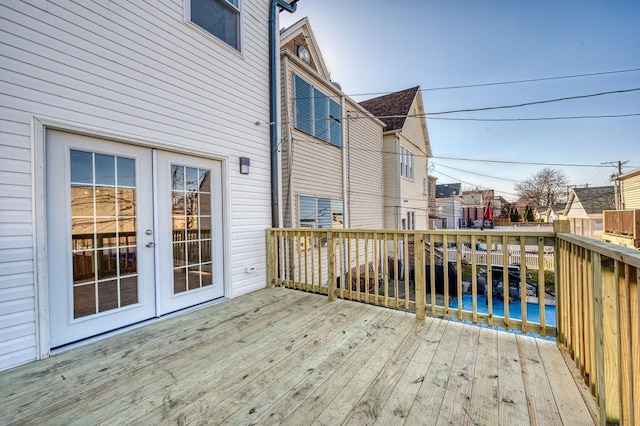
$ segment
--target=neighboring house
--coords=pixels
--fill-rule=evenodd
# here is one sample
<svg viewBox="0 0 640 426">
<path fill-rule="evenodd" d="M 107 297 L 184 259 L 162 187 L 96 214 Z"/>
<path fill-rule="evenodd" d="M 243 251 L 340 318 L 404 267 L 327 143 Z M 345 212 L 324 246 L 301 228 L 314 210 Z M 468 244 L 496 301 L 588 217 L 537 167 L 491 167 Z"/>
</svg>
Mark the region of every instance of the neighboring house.
<svg viewBox="0 0 640 426">
<path fill-rule="evenodd" d="M 3 2 L 1 27 L 3 82 L 0 139 L 0 369 L 48 356 L 54 348 L 217 299 L 234 297 L 266 286 L 266 230 L 271 224 L 269 127 L 254 124 L 269 117 L 268 66 L 268 35 L 269 1 L 186 0 L 175 2 L 95 2 L 89 7 L 80 2 Z M 239 157 L 250 158 L 250 174 L 239 173 Z"/>
<path fill-rule="evenodd" d="M 601 239 L 603 227 L 603 210 L 613 210 L 615 203 L 615 195 L 613 186 L 599 187 L 574 188 L 570 191 L 568 200 L 565 209 L 565 217 L 570 221 L 572 233 L 597 239 Z"/>
<path fill-rule="evenodd" d="M 618 184 L 619 198 L 618 209 L 623 210 L 640 209 L 640 168 L 627 173 L 620 175 L 615 179 Z"/>
<path fill-rule="evenodd" d="M 402 91 L 396 92 L 361 102 L 360 105 L 385 122 L 384 133 L 383 159 L 384 163 L 384 229 L 429 229 L 428 185 L 428 158 L 432 155 L 420 86 L 416 86 Z"/>
<path fill-rule="evenodd" d="M 330 77 L 307 17 L 281 31 L 281 77 L 283 134 L 281 147 L 282 165 L 283 221 L 285 227 L 302 227 L 325 228 L 332 227 L 380 229 L 384 226 L 383 218 L 382 131 L 384 124 L 343 93 L 339 85 L 331 81 Z"/>
<path fill-rule="evenodd" d="M 635 248 L 640 248 L 640 168 L 630 172 L 620 175 L 615 178 L 616 202 L 617 210 L 607 211 L 604 212 L 604 223 L 603 240 L 609 242 Z"/>
<path fill-rule="evenodd" d="M 452 196 L 450 197 L 442 197 L 436 199 L 436 208 L 435 213 L 439 218 L 436 222 L 435 229 L 459 229 L 463 218 L 463 211 L 462 202 L 459 197 Z M 463 226 L 467 226 L 465 222 Z"/>
<path fill-rule="evenodd" d="M 453 183 L 451 184 L 440 184 L 436 185 L 436 198 L 444 198 L 454 196 L 461 196 L 461 183 Z"/>
</svg>

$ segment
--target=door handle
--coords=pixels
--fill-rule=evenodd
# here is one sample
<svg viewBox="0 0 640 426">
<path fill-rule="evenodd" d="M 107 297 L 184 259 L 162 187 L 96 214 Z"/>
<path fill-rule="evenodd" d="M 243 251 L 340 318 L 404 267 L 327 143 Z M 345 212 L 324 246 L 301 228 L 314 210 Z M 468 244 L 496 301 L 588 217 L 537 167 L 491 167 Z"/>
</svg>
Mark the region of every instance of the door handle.
<svg viewBox="0 0 640 426">
<path fill-rule="evenodd" d="M 148 242 L 146 242 L 145 245 L 146 247 L 151 248 L 155 246 L 154 242 L 150 241 Z"/>
</svg>

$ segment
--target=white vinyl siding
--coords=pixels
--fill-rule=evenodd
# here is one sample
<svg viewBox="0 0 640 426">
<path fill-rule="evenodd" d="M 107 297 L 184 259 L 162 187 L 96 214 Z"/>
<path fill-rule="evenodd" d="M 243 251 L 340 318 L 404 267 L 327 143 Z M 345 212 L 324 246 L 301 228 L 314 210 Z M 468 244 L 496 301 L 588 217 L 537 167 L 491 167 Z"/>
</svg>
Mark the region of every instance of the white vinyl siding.
<svg viewBox="0 0 640 426">
<path fill-rule="evenodd" d="M 266 274 L 265 229 L 271 225 L 269 142 L 269 127 L 252 125 L 268 116 L 268 0 L 245 1 L 242 12 L 253 17 L 244 23 L 243 57 L 184 22 L 183 1 L 153 2 L 95 2 L 91 3 L 50 0 L 37 7 L 40 2 L 3 2 L 0 8 L 2 30 L 3 102 L 0 111 L 0 370 L 36 359 L 36 306 L 34 226 L 40 219 L 35 216 L 31 204 L 44 202 L 33 198 L 31 150 L 32 117 L 46 117 L 77 128 L 160 147 L 219 158 L 225 161 L 225 192 L 229 195 L 226 227 L 229 231 L 228 266 L 232 297 L 264 287 Z M 251 175 L 238 175 L 237 165 L 239 155 L 251 157 Z M 250 275 L 244 272 L 245 265 L 254 265 L 258 272 Z M 36 182 L 36 188 L 43 188 L 44 182 Z"/>
</svg>

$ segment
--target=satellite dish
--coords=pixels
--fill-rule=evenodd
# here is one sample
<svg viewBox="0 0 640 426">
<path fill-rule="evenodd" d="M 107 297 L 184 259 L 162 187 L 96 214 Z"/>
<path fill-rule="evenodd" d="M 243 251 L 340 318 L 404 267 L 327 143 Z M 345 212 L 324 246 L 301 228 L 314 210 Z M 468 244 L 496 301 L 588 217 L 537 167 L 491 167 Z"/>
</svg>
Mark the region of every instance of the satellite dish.
<svg viewBox="0 0 640 426">
<path fill-rule="evenodd" d="M 337 82 L 332 82 L 332 83 L 334 86 L 335 87 L 339 90 L 342 91 L 342 89 L 341 85 Z"/>
</svg>

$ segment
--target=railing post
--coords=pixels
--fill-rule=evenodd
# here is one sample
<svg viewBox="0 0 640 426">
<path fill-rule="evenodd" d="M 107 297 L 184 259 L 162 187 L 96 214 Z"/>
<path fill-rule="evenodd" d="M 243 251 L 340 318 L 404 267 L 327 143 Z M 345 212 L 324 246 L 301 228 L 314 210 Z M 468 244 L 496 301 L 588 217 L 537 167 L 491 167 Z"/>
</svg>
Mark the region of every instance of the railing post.
<svg viewBox="0 0 640 426">
<path fill-rule="evenodd" d="M 276 279 L 275 274 L 277 259 L 275 245 L 275 231 L 272 229 L 267 229 L 266 241 L 267 243 L 267 287 L 271 288 L 275 287 L 275 283 Z"/>
<path fill-rule="evenodd" d="M 596 350 L 597 365 L 598 397 L 600 412 L 600 425 L 619 423 L 620 419 L 619 368 L 619 359 L 617 315 L 616 311 L 617 305 L 617 284 L 613 261 L 597 253 L 593 253 L 595 310 L 595 320 L 597 341 Z"/>
<path fill-rule="evenodd" d="M 329 231 L 327 238 L 328 262 L 327 260 L 328 276 L 328 299 L 330 302 L 335 301 L 337 297 L 336 292 L 337 288 L 336 287 L 335 267 L 336 263 L 336 252 L 334 242 L 334 236 L 333 232 Z"/>
<path fill-rule="evenodd" d="M 415 284 L 414 289 L 415 293 L 416 315 L 417 319 L 422 320 L 426 320 L 426 299 L 425 276 L 424 278 L 425 270 L 425 245 L 424 234 L 420 233 L 416 233 L 414 236 L 414 280 Z"/>
</svg>

